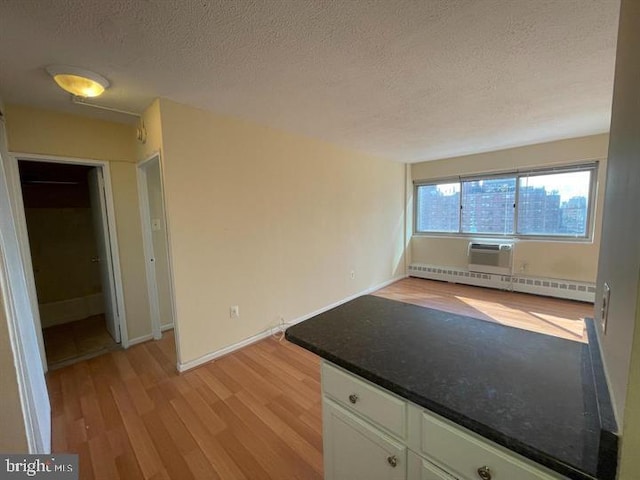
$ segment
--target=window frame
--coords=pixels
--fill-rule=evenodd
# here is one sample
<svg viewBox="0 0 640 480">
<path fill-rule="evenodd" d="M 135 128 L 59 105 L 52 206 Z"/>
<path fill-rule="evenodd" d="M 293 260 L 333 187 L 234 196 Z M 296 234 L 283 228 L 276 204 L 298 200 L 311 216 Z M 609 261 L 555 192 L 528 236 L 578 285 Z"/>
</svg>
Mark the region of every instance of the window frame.
<svg viewBox="0 0 640 480">
<path fill-rule="evenodd" d="M 514 239 L 547 241 L 582 242 L 593 242 L 595 226 L 595 205 L 597 201 L 598 174 L 600 160 L 594 161 L 524 169 L 456 176 L 450 176 L 424 180 L 414 180 L 413 223 L 413 235 L 420 236 L 478 238 Z M 522 234 L 518 233 L 520 181 L 524 177 L 576 172 L 585 171 L 590 172 L 590 182 L 588 191 L 585 235 L 554 235 Z M 462 202 L 463 182 L 485 180 L 497 178 L 515 178 L 516 185 L 515 194 L 515 205 L 513 210 L 514 226 L 514 232 L 506 234 L 488 233 L 470 233 L 462 232 L 462 221 L 463 207 Z M 447 232 L 421 231 L 417 230 L 419 213 L 418 204 L 418 188 L 424 186 L 433 186 L 447 183 L 459 183 L 458 207 L 460 211 L 459 216 L 458 232 Z"/>
</svg>

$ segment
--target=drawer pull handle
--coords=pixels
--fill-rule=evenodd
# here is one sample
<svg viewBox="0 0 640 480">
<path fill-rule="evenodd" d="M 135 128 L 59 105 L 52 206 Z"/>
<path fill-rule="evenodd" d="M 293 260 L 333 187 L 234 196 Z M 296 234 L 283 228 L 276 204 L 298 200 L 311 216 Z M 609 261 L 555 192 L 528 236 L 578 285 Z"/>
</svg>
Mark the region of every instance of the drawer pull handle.
<svg viewBox="0 0 640 480">
<path fill-rule="evenodd" d="M 358 400 L 359 398 L 357 394 L 352 394 L 348 396 L 350 403 L 355 404 Z"/>
<path fill-rule="evenodd" d="M 390 466 L 394 468 L 397 466 L 398 462 L 398 460 L 396 456 L 394 455 L 392 456 L 387 457 L 387 461 Z"/>
<path fill-rule="evenodd" d="M 491 480 L 492 476 L 490 468 L 486 466 L 483 466 L 479 468 L 478 467 L 477 472 L 479 477 L 483 480 Z"/>
</svg>

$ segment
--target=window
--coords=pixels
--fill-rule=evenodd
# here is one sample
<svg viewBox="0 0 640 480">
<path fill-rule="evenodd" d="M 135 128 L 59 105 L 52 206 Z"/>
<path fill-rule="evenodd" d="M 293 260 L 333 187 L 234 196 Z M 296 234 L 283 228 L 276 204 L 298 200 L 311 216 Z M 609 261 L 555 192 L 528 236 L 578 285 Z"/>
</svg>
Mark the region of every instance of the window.
<svg viewBox="0 0 640 480">
<path fill-rule="evenodd" d="M 462 233 L 494 234 L 505 235 L 514 233 L 514 207 L 516 187 L 516 180 L 514 176 L 509 178 L 497 178 L 481 179 L 462 182 Z"/>
<path fill-rule="evenodd" d="M 418 204 L 423 206 L 417 217 L 417 230 L 423 232 L 459 232 L 459 220 L 460 210 L 459 205 L 460 183 L 442 183 L 431 185 L 419 185 L 417 188 L 417 194 Z"/>
<path fill-rule="evenodd" d="M 518 225 L 518 234 L 527 235 L 587 237 L 587 233 L 592 170 L 523 176 L 519 178 Z"/>
<path fill-rule="evenodd" d="M 577 167 L 558 168 L 524 173 L 515 172 L 509 174 L 480 176 L 436 183 L 422 183 L 416 185 L 416 233 L 454 233 L 458 234 L 503 236 L 588 238 L 590 233 L 592 194 L 594 188 L 596 163 Z"/>
</svg>

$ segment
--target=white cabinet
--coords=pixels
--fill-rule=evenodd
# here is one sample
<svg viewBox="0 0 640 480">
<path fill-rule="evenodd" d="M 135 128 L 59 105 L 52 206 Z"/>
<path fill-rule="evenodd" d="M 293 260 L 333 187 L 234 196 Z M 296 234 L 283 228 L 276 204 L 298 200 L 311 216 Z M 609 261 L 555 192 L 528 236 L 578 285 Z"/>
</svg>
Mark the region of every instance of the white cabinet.
<svg viewBox="0 0 640 480">
<path fill-rule="evenodd" d="M 458 478 L 472 480 L 496 480 L 500 479 L 529 480 L 554 480 L 562 477 L 555 474 L 548 474 L 541 468 L 519 459 L 516 455 L 496 446 L 492 446 L 487 442 L 451 423 L 426 412 L 422 412 L 420 452 L 432 458 L 449 471 L 453 471 Z"/>
<path fill-rule="evenodd" d="M 408 478 L 412 480 L 457 480 L 446 472 L 422 457 L 413 452 L 409 451 L 408 454 Z"/>
<path fill-rule="evenodd" d="M 323 361 L 322 368 L 323 410 L 323 437 L 325 480 L 560 480 L 565 478 L 523 457 L 350 373 Z"/>
<path fill-rule="evenodd" d="M 368 382 L 362 381 L 351 374 L 336 368 L 325 362 L 322 367 L 322 385 L 324 396 L 328 397 L 357 414 L 373 422 L 384 430 L 398 438 L 402 439 L 406 438 L 406 430 L 407 402 Z"/>
<path fill-rule="evenodd" d="M 406 480 L 406 447 L 371 426 L 334 402 L 325 398 L 323 404 L 324 456 L 325 480 Z"/>
</svg>

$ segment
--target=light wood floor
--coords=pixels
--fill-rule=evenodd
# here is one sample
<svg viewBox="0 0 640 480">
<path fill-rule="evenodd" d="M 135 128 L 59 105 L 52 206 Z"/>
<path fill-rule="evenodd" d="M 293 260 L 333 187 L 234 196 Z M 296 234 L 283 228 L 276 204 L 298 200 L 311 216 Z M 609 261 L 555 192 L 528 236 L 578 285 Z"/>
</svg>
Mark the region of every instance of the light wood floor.
<svg viewBox="0 0 640 480">
<path fill-rule="evenodd" d="M 318 357 L 285 341 L 265 340 L 181 375 L 175 373 L 175 350 L 173 334 L 169 331 L 162 340 L 138 345 L 127 350 L 114 352 L 52 372 L 48 376 L 53 422 L 53 452 L 79 452 L 81 479 L 249 479 L 322 479 L 321 410 Z"/>
<path fill-rule="evenodd" d="M 80 479 L 247 479 L 322 479 L 322 444 L 319 358 L 289 342 L 267 339 L 180 375 L 176 371 L 174 335 L 169 331 L 163 339 L 135 346 L 125 351 L 116 351 L 51 372 L 47 376 L 52 407 L 53 452 L 80 453 Z M 590 314 L 591 307 L 585 304 L 407 278 L 380 291 L 379 295 L 494 321 L 528 324 L 542 318 L 545 330 L 577 337 L 581 330 L 558 322 L 580 323 L 579 317 Z"/>
<path fill-rule="evenodd" d="M 52 369 L 58 368 L 74 362 L 79 359 L 83 359 L 98 355 L 114 349 L 119 348 L 119 344 L 115 342 L 106 329 L 104 315 L 96 315 L 85 319 L 45 328 L 43 334 L 48 366 Z"/>
<path fill-rule="evenodd" d="M 593 317 L 593 304 L 478 287 L 414 278 L 406 278 L 376 292 L 375 295 L 404 302 L 437 309 L 503 324 L 535 332 L 581 342 L 587 341 L 584 323 L 584 317 Z"/>
</svg>

